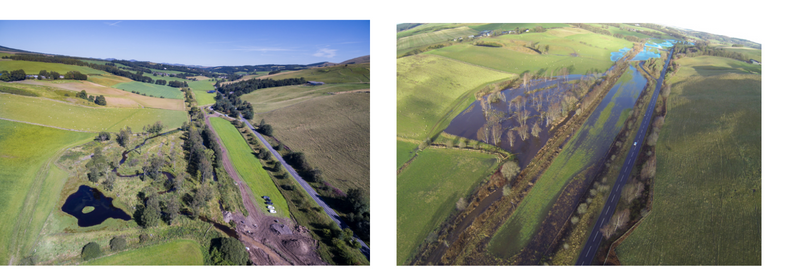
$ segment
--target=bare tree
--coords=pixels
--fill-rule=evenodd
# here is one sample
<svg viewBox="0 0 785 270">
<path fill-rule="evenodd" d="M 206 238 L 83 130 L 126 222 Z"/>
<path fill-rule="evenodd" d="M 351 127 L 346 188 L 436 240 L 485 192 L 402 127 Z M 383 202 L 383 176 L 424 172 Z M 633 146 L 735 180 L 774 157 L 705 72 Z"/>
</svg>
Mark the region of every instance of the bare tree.
<svg viewBox="0 0 785 270">
<path fill-rule="evenodd" d="M 516 129 L 522 141 L 525 141 L 528 137 L 529 133 L 528 132 L 528 126 L 524 125 L 522 125 L 516 128 Z"/>
<path fill-rule="evenodd" d="M 493 137 L 493 144 L 496 145 L 500 142 L 502 135 L 503 132 L 501 124 L 497 122 L 498 123 L 494 123 L 491 128 L 491 132 Z"/>
<path fill-rule="evenodd" d="M 509 129 L 507 133 L 508 140 L 510 144 L 510 147 L 513 147 L 515 142 L 515 138 L 514 131 L 513 129 Z"/>
<path fill-rule="evenodd" d="M 540 131 L 541 133 L 541 128 L 538 123 L 534 123 L 531 129 L 531 135 L 538 138 L 539 136 Z"/>
<path fill-rule="evenodd" d="M 656 172 L 656 154 L 650 157 L 648 161 L 644 164 L 642 169 L 641 170 L 641 178 L 644 179 L 648 179 L 653 178 Z"/>
<path fill-rule="evenodd" d="M 456 209 L 460 211 L 461 211 L 465 210 L 468 205 L 467 201 L 463 198 L 460 198 L 456 203 Z"/>
<path fill-rule="evenodd" d="M 477 132 L 477 136 L 478 140 L 488 143 L 489 140 L 488 135 L 489 131 L 486 122 L 486 124 L 480 127 Z"/>
</svg>

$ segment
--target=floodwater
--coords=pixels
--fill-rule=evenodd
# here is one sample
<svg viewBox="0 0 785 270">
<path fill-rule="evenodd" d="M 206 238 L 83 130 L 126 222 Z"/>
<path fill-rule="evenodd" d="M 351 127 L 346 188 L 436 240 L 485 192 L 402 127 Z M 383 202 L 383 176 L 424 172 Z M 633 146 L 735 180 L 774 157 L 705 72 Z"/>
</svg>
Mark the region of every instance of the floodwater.
<svg viewBox="0 0 785 270">
<path fill-rule="evenodd" d="M 573 158 L 577 158 L 577 162 L 584 167 L 564 172 L 571 174 L 570 178 L 593 165 L 599 165 L 614 139 L 623 126 L 623 119 L 620 119 L 624 110 L 633 108 L 635 102 L 646 85 L 646 79 L 635 68 L 630 67 L 603 99 L 599 105 L 582 126 L 576 135 L 569 141 L 560 155 L 568 159 L 567 163 L 571 163 Z M 526 197 L 517 210 L 509 219 L 504 226 L 494 236 L 488 247 L 490 252 L 502 258 L 508 258 L 519 253 L 535 231 L 525 232 L 522 224 L 523 220 L 537 217 L 528 217 L 520 216 L 527 203 Z M 536 185 L 531 193 L 537 192 L 538 187 Z M 548 182 L 556 179 L 539 179 Z"/>
<path fill-rule="evenodd" d="M 120 219 L 126 221 L 132 218 L 121 209 L 114 207 L 112 203 L 113 199 L 105 196 L 98 190 L 82 184 L 77 191 L 69 196 L 63 206 L 62 211 L 76 217 L 78 221 L 78 226 L 83 227 L 88 227 L 100 224 L 110 218 Z M 96 209 L 88 213 L 82 213 L 82 209 L 88 206 L 92 206 Z"/>
<path fill-rule="evenodd" d="M 643 50 L 636 55 L 631 61 L 643 61 L 647 60 L 651 58 L 657 58 L 661 57 L 660 49 L 664 49 L 668 48 L 673 47 L 675 43 L 687 43 L 685 42 L 669 39 L 659 43 L 653 42 L 647 42 Z M 621 58 L 622 58 L 624 54 L 630 50 L 629 48 L 623 48 L 616 52 L 611 52 L 611 61 L 616 61 Z M 694 45 L 694 43 L 689 43 L 690 44 Z"/>
</svg>

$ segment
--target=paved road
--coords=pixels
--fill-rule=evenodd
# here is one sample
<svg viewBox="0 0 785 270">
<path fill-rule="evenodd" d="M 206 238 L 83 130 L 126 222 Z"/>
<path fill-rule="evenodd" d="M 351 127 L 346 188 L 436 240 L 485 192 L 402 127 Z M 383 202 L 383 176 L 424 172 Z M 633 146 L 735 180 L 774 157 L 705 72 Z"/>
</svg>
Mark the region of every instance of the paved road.
<svg viewBox="0 0 785 270">
<path fill-rule="evenodd" d="M 280 161 L 282 165 L 297 181 L 300 184 L 319 206 L 321 206 L 330 217 L 332 219 L 343 229 L 348 227 L 331 207 L 327 205 L 309 184 L 299 176 L 295 170 L 291 166 L 287 164 L 279 153 L 257 132 L 253 129 L 253 125 L 241 116 L 238 117 L 250 127 L 254 134 L 266 147 Z M 355 235 L 354 239 L 362 244 L 360 250 L 364 255 L 370 262 L 370 249 L 366 244 Z"/>
<path fill-rule="evenodd" d="M 635 144 L 629 152 L 625 160 L 618 179 L 613 187 L 602 211 L 582 250 L 575 265 L 590 265 L 592 262 L 603 238 L 600 228 L 610 221 L 620 198 L 621 189 L 626 183 L 630 175 L 636 159 L 639 153 L 649 126 L 658 96 L 662 85 L 662 81 L 672 56 L 673 48 L 669 57 L 665 64 L 661 75 L 657 82 L 656 88 L 647 109 L 642 123 L 634 139 Z"/>
</svg>

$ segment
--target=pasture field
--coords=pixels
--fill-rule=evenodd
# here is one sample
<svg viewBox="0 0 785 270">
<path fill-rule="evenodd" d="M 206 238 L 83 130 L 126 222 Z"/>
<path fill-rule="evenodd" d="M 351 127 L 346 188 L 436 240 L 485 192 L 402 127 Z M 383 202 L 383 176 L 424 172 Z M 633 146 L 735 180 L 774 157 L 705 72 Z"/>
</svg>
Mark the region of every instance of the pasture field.
<svg viewBox="0 0 785 270">
<path fill-rule="evenodd" d="M 52 63 L 28 61 L 22 61 L 13 60 L 9 61 L 0 61 L 0 71 L 5 70 L 10 71 L 22 69 L 29 75 L 35 74 L 36 76 L 41 70 L 45 70 L 48 72 L 55 71 L 64 76 L 68 71 L 78 71 L 83 74 L 107 74 L 106 72 L 83 66 L 61 64 L 59 63 Z"/>
<path fill-rule="evenodd" d="M 187 113 L 183 111 L 152 109 L 108 108 L 100 108 L 80 106 L 46 99 L 6 94 L 0 94 L 0 118 L 4 118 L 61 128 L 92 132 L 107 131 L 116 132 L 128 125 L 135 131 L 142 131 L 143 126 L 161 121 L 166 129 L 180 127 L 187 119 Z"/>
<path fill-rule="evenodd" d="M 496 169 L 498 163 L 497 156 L 474 151 L 438 148 L 426 148 L 397 178 L 397 264 L 403 264 L 419 244 L 426 240 L 427 236 L 454 210 L 459 199 L 468 196 L 474 186 Z"/>
<path fill-rule="evenodd" d="M 164 99 L 139 95 L 125 91 L 97 84 L 89 81 L 71 80 L 54 81 L 38 80 L 27 80 L 16 82 L 11 86 L 32 91 L 38 94 L 42 97 L 58 100 L 80 105 L 84 105 L 93 107 L 106 108 L 83 99 L 76 98 L 76 92 L 84 90 L 90 95 L 96 96 L 101 95 L 105 96 L 107 103 L 106 107 L 133 108 L 155 108 L 173 110 L 184 110 L 184 104 L 182 100 L 168 99 Z"/>
<path fill-rule="evenodd" d="M 348 83 L 370 83 L 370 63 L 363 63 L 361 64 L 339 65 L 327 67 L 315 68 L 276 74 L 275 74 L 269 78 L 277 80 L 288 78 L 298 78 L 302 77 L 309 81 L 319 81 L 327 84 Z"/>
<path fill-rule="evenodd" d="M 746 55 L 749 59 L 753 59 L 759 61 L 761 61 L 762 57 L 761 56 L 762 50 L 758 49 L 751 48 L 745 47 L 721 47 L 725 50 L 736 52 Z"/>
<path fill-rule="evenodd" d="M 115 88 L 130 92 L 135 91 L 152 97 L 159 98 L 161 95 L 163 98 L 176 99 L 183 99 L 184 95 L 179 88 L 175 88 L 167 86 L 158 85 L 149 83 L 145 83 L 133 81 L 134 82 L 130 82 L 120 83 L 111 87 Z"/>
<path fill-rule="evenodd" d="M 652 212 L 641 224 L 616 250 L 622 265 L 761 265 L 761 75 L 743 74 L 736 68 L 717 69 L 704 63 L 742 62 L 736 60 L 701 56 L 694 59 L 686 58 L 676 61 L 683 66 L 674 77 L 671 95 L 668 101 L 668 112 L 657 143 L 657 170 L 653 185 L 654 198 Z"/>
<path fill-rule="evenodd" d="M 397 132 L 398 136 L 409 139 L 424 140 L 445 128 L 451 119 L 450 115 L 457 114 L 464 108 L 474 101 L 473 93 L 491 82 L 517 78 L 516 74 L 506 73 L 469 64 L 436 55 L 421 54 L 397 59 Z"/>
<path fill-rule="evenodd" d="M 346 94 L 324 96 L 318 97 L 287 107 L 261 114 L 259 118 L 264 119 L 266 123 L 273 126 L 275 137 L 283 142 L 294 151 L 303 152 L 310 165 L 322 169 L 324 180 L 345 193 L 352 188 L 361 190 L 366 199 L 370 197 L 370 95 L 365 93 L 350 93 Z"/>
<path fill-rule="evenodd" d="M 202 253 L 198 242 L 191 240 L 176 240 L 167 243 L 121 252 L 113 255 L 92 260 L 83 265 L 203 265 Z"/>
<path fill-rule="evenodd" d="M 680 66 L 679 71 L 673 77 L 672 82 L 681 81 L 691 77 L 704 77 L 716 75 L 721 75 L 729 73 L 742 74 L 761 74 L 762 65 L 756 65 L 733 59 L 720 57 L 704 56 L 699 56 L 697 57 L 688 57 L 675 60 Z"/>
<path fill-rule="evenodd" d="M 12 257 L 16 263 L 21 259 L 16 252 L 22 250 L 23 255 L 36 237 L 49 213 L 54 207 L 67 174 L 52 164 L 54 160 L 64 148 L 86 142 L 92 139 L 96 134 L 74 132 L 8 121 L 0 120 L 0 167 L 4 168 L 0 172 L 0 212 L 5 218 L 0 223 L 0 263 L 7 265 Z"/>
<path fill-rule="evenodd" d="M 492 30 L 490 31 L 497 30 L 503 31 L 514 30 L 516 27 L 520 29 L 525 29 L 527 28 L 532 29 L 537 26 L 540 26 L 547 29 L 550 28 L 565 27 L 569 27 L 569 24 L 559 23 L 489 23 L 491 24 L 471 25 L 468 27 L 477 31 Z"/>
<path fill-rule="evenodd" d="M 396 36 L 398 40 L 399 39 L 406 37 L 423 33 L 434 32 L 446 29 L 451 29 L 469 25 L 472 24 L 460 23 L 425 23 L 427 24 L 422 24 L 412 28 L 402 31 L 398 32 Z"/>
<path fill-rule="evenodd" d="M 120 83 L 131 82 L 132 82 L 132 80 L 124 77 L 118 76 L 111 74 L 105 74 L 103 75 L 94 75 L 88 76 L 88 81 L 91 82 L 104 86 L 109 87 L 111 87 Z"/>
<path fill-rule="evenodd" d="M 263 117 L 263 113 L 291 106 L 317 98 L 330 95 L 332 93 L 362 89 L 369 89 L 371 84 L 361 83 L 342 83 L 340 84 L 329 84 L 310 86 L 312 85 L 297 85 L 267 88 L 259 89 L 247 94 L 241 96 L 242 100 L 247 101 L 253 105 L 255 117 Z"/>
<path fill-rule="evenodd" d="M 197 102 L 198 106 L 202 106 L 216 103 L 215 100 L 216 93 L 207 93 L 207 91 L 215 90 L 213 85 L 216 83 L 208 80 L 202 80 L 198 81 L 188 81 L 188 84 L 192 91 Z"/>
<path fill-rule="evenodd" d="M 442 42 L 460 37 L 466 37 L 476 34 L 480 32 L 465 26 L 460 27 L 440 30 L 432 32 L 428 32 L 400 38 L 397 41 L 397 50 L 399 53 L 405 50 Z"/>
<path fill-rule="evenodd" d="M 401 168 L 403 164 L 413 157 L 418 147 L 418 145 L 412 142 L 402 140 L 398 139 L 396 142 L 396 148 L 397 148 L 396 152 L 397 168 Z"/>
<path fill-rule="evenodd" d="M 229 121 L 212 116 L 209 120 L 227 151 L 228 151 L 232 164 L 245 183 L 249 186 L 260 209 L 265 209 L 265 200 L 260 196 L 269 196 L 271 201 L 275 204 L 278 213 L 274 214 L 266 212 L 264 214 L 288 218 L 290 214 L 287 203 L 268 173 L 258 159 L 254 156 L 253 151 L 240 133 Z"/>
</svg>

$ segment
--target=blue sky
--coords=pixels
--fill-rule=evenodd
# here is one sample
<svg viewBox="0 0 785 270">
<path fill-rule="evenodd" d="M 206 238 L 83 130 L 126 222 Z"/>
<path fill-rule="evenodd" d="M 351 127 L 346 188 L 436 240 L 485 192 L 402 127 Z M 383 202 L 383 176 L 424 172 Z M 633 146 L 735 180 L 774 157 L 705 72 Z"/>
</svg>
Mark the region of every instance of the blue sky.
<svg viewBox="0 0 785 270">
<path fill-rule="evenodd" d="M 216 21 L 174 21 L 94 20 L 90 21 L 0 21 L 0 46 L 36 52 L 85 57 L 145 60 L 153 62 L 211 66 L 232 65 L 286 64 L 308 64 L 325 61 L 338 62 L 370 54 L 370 21 Z"/>
</svg>

